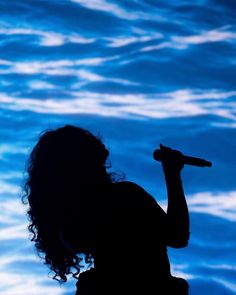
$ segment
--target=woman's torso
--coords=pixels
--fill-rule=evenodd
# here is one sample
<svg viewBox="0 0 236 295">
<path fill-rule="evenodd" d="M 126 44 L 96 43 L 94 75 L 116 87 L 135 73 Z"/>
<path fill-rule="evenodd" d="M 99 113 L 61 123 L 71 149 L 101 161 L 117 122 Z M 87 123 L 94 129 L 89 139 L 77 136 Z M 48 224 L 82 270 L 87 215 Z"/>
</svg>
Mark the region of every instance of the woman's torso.
<svg viewBox="0 0 236 295">
<path fill-rule="evenodd" d="M 95 269 L 101 283 L 104 279 L 104 284 L 109 281 L 111 285 L 128 285 L 133 286 L 138 284 L 140 288 L 149 285 L 160 283 L 170 277 L 170 267 L 167 254 L 165 238 L 166 224 L 166 214 L 157 203 L 149 194 L 136 184 L 129 182 L 121 182 L 112 185 L 106 193 L 104 205 L 101 196 L 101 202 L 99 206 L 100 210 L 97 210 L 96 239 Z"/>
</svg>

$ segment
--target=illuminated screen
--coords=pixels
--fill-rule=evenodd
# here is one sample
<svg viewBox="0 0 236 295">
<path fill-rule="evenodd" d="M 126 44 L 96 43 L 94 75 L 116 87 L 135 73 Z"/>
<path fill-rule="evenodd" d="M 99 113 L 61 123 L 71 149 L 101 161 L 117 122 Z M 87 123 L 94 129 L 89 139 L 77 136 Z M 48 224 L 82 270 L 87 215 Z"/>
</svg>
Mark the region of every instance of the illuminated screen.
<svg viewBox="0 0 236 295">
<path fill-rule="evenodd" d="M 235 104 L 236 84 L 235 52 L 236 48 L 235 3 L 231 1 L 203 0 L 191 1 L 133 0 L 129 1 L 89 0 L 21 0 L 0 1 L 0 119 L 0 295 L 62 294 L 71 295 L 75 293 L 75 279 L 69 278 L 67 283 L 61 285 L 52 279 L 53 275 L 37 254 L 28 231 L 27 207 L 20 202 L 26 176 L 26 161 L 42 130 L 57 128 L 69 124 L 82 127 L 101 137 L 110 152 L 111 171 L 124 173 L 126 179 L 137 183 L 150 193 L 166 211 L 167 195 L 164 177 L 160 163 L 153 159 L 153 152 L 161 143 L 174 149 L 181 150 L 185 155 L 203 158 L 212 162 L 212 168 L 202 168 L 186 165 L 181 174 L 190 214 L 191 234 L 188 247 L 181 249 L 168 248 L 172 275 L 184 278 L 189 282 L 191 295 L 218 294 L 236 294 L 235 272 L 236 258 L 236 184 L 235 180 L 236 122 Z"/>
</svg>

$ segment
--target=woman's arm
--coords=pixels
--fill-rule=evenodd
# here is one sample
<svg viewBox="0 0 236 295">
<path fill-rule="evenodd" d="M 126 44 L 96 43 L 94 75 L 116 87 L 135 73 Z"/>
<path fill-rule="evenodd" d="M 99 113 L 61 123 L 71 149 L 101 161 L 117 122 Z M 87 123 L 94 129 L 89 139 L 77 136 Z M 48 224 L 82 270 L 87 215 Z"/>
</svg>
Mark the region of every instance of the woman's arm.
<svg viewBox="0 0 236 295">
<path fill-rule="evenodd" d="M 179 248 L 187 246 L 189 238 L 189 216 L 188 207 L 186 201 L 182 184 L 181 175 L 181 171 L 183 167 L 182 154 L 178 151 L 165 147 L 161 145 L 161 149 L 165 152 L 165 156 L 162 162 L 162 165 L 165 177 L 168 197 L 167 219 L 167 223 L 166 236 L 168 245 L 175 248 Z"/>
</svg>

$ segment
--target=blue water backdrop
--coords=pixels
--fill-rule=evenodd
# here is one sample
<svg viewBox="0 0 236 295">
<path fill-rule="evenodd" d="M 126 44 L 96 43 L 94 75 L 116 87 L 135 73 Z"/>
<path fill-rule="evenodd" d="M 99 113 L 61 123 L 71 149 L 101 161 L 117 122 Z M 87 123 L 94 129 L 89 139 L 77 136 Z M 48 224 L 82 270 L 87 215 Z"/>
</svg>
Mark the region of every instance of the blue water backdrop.
<svg viewBox="0 0 236 295">
<path fill-rule="evenodd" d="M 25 175 L 25 162 L 41 131 L 69 124 L 84 127 L 101 136 L 110 151 L 111 171 L 124 171 L 127 179 L 138 183 L 151 193 L 162 206 L 166 208 L 166 191 L 161 166 L 151 158 L 153 151 L 161 143 L 181 150 L 186 154 L 205 158 L 213 162 L 213 168 L 200 168 L 185 166 L 183 173 L 183 181 L 191 217 L 191 236 L 189 246 L 183 249 L 168 249 L 173 275 L 184 277 L 190 282 L 190 295 L 220 294 L 229 295 L 236 294 L 236 183 L 235 178 L 236 152 L 236 2 L 232 0 L 165 1 L 161 0 L 13 0 L 0 0 L 0 189 L 0 295 L 49 295 L 74 294 L 75 282 L 72 278 L 62 286 L 50 278 L 49 270 L 37 256 L 28 234 L 27 227 L 26 207 L 21 204 L 20 197 Z"/>
</svg>

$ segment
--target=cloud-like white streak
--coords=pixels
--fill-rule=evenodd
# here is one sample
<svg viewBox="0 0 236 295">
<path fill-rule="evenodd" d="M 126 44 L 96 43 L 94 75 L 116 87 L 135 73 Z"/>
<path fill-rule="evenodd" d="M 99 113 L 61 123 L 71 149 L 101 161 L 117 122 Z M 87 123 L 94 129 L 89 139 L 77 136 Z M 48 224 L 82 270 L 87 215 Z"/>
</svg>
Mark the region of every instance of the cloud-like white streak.
<svg viewBox="0 0 236 295">
<path fill-rule="evenodd" d="M 167 48 L 177 49 L 181 50 L 186 49 L 191 45 L 200 45 L 205 43 L 220 42 L 228 42 L 236 40 L 236 33 L 232 31 L 229 31 L 230 27 L 231 26 L 224 26 L 224 27 L 217 29 L 201 32 L 199 34 L 186 36 L 172 36 L 167 40 L 160 42 L 156 45 L 146 46 L 140 49 L 141 52 L 146 52 L 155 50 L 159 50 Z"/>
<path fill-rule="evenodd" d="M 4 200 L 6 201 L 1 200 L 0 207 L 2 214 L 7 214 L 13 218 L 22 217 L 23 214 L 24 216 L 25 210 L 25 205 L 23 205 L 19 199 L 13 198 L 15 199 L 10 199 Z"/>
<path fill-rule="evenodd" d="M 236 284 L 231 282 L 230 282 L 224 278 L 224 279 L 216 277 L 217 278 L 214 278 L 212 279 L 222 285 L 229 290 L 235 293 L 236 291 Z"/>
<path fill-rule="evenodd" d="M 9 226 L 2 228 L 4 229 L 0 229 L 0 241 L 3 241 L 8 240 L 6 241 L 13 240 L 17 240 L 22 239 L 26 240 L 28 236 L 27 234 L 26 225 L 24 224 L 22 225 Z"/>
<path fill-rule="evenodd" d="M 236 33 L 234 32 L 228 31 L 224 31 L 225 27 L 223 27 L 223 28 L 206 31 L 198 35 L 186 36 L 187 37 L 179 36 L 174 36 L 172 39 L 172 41 L 183 44 L 189 44 L 187 45 L 194 44 L 196 45 L 205 43 L 216 42 L 227 41 L 236 40 Z"/>
<path fill-rule="evenodd" d="M 216 193 L 210 192 L 201 192 L 191 195 L 187 195 L 186 197 L 190 213 L 191 212 L 204 213 L 231 221 L 236 222 L 236 191 L 231 191 L 229 192 Z M 163 209 L 166 210 L 167 206 L 166 202 L 160 202 Z"/>
<path fill-rule="evenodd" d="M 41 259 L 36 256 L 37 255 L 29 254 L 25 253 L 21 255 L 15 253 L 11 255 L 7 254 L 5 256 L 1 256 L 0 259 L 0 268 L 2 269 L 8 266 L 13 263 L 18 262 L 32 262 L 34 263 L 39 261 Z"/>
<path fill-rule="evenodd" d="M 156 21 L 158 20 L 163 21 L 164 18 L 159 14 L 158 13 L 154 14 L 154 16 L 150 13 L 145 13 L 140 11 L 132 11 L 123 9 L 122 7 L 114 3 L 111 3 L 111 1 L 101 0 L 69 0 L 72 2 L 80 5 L 88 9 L 101 11 L 106 12 L 110 14 L 112 14 L 118 18 L 128 20 L 134 20 L 145 19 L 149 20 L 153 19 Z"/>
<path fill-rule="evenodd" d="M 169 41 L 165 41 L 160 43 L 156 45 L 154 45 L 146 46 L 140 49 L 140 52 L 145 52 L 159 50 L 167 48 L 176 49 L 182 50 L 187 48 L 187 45 L 183 43 Z"/>
<path fill-rule="evenodd" d="M 44 270 L 42 263 L 33 250 L 33 248 L 29 250 L 26 242 L 30 243 L 27 227 L 27 221 L 25 217 L 25 206 L 23 206 L 17 198 L 7 199 L 0 193 L 1 200 L 0 205 L 0 209 L 1 213 L 0 218 L 0 245 L 8 244 L 8 250 L 4 252 L 4 255 L 0 255 L 0 295 L 27 295 L 25 294 L 34 295 L 41 295 L 48 294 L 59 295 L 66 294 L 67 291 L 72 292 L 71 286 L 60 287 L 58 284 L 47 276 L 47 268 L 45 271 L 39 272 L 37 267 L 34 274 L 34 266 L 38 263 L 42 266 L 42 270 Z M 29 266 L 31 263 L 31 267 L 24 267 L 24 265 Z M 13 172 L 12 176 L 16 176 Z M 20 271 L 17 270 L 20 266 Z M 16 269 L 15 269 L 14 265 L 16 265 Z"/>
<path fill-rule="evenodd" d="M 180 117 L 212 114 L 235 121 L 236 119 L 235 112 L 236 108 L 236 104 L 227 104 L 227 99 L 236 96 L 236 91 L 221 92 L 216 90 L 202 91 L 199 90 L 195 91 L 186 89 L 172 92 L 153 94 L 122 94 L 124 95 L 102 93 L 104 94 L 85 92 L 68 92 L 71 98 L 60 99 L 60 100 L 52 98 L 43 100 L 39 99 L 21 98 L 9 96 L 5 94 L 0 94 L 0 102 L 2 108 L 8 109 L 16 111 L 27 110 L 39 113 L 66 114 L 94 114 L 104 116 L 108 116 L 132 118 L 165 118 Z M 83 73 L 85 79 L 96 80 L 100 80 L 100 77 L 95 76 Z"/>
<path fill-rule="evenodd" d="M 110 47 L 115 47 L 113 48 L 125 46 L 135 43 L 141 43 L 141 44 L 145 42 L 152 41 L 154 40 L 163 38 L 163 35 L 159 33 L 155 33 L 151 34 L 146 32 L 143 32 L 142 35 L 129 36 L 117 37 L 116 38 L 110 37 L 105 38 L 103 39 L 109 42 L 107 46 Z"/>
<path fill-rule="evenodd" d="M 19 189 L 17 185 L 14 185 L 2 180 L 0 180 L 0 194 L 15 194 L 19 193 Z"/>
<path fill-rule="evenodd" d="M 1 191 L 0 194 L 1 201 L 0 204 L 1 215 L 0 216 L 0 223 L 4 224 L 4 228 L 0 228 L 0 236 L 1 236 L 0 240 L 2 239 L 6 240 L 7 239 L 12 239 L 13 236 L 26 237 L 26 220 L 27 219 L 23 220 L 23 215 L 25 218 L 26 214 L 26 209 L 27 211 L 26 205 L 21 204 L 20 195 L 19 197 L 20 188 L 17 188 L 17 189 L 16 193 L 13 193 L 13 189 L 9 186 L 12 191 L 11 192 L 11 198 L 13 199 L 7 199 L 6 201 L 6 195 L 5 193 Z M 10 233 L 10 235 L 5 235 L 6 233 Z M 19 195 L 18 199 L 15 198 Z M 0 183 L 1 186 L 3 184 L 1 183 Z"/>
<path fill-rule="evenodd" d="M 236 284 L 234 280 L 232 279 L 225 279 L 225 276 L 213 275 L 211 276 L 211 280 L 212 280 L 224 286 L 225 288 L 234 293 L 236 293 Z M 210 269 L 212 273 L 213 268 L 215 271 L 219 271 L 219 273 L 228 272 L 235 273 L 236 269 L 234 265 L 225 264 L 217 264 L 213 265 L 207 263 L 203 265 L 205 269 Z M 233 264 L 233 262 L 231 263 Z"/>
<path fill-rule="evenodd" d="M 172 264 L 171 267 L 171 271 L 172 275 L 183 278 L 186 280 L 190 280 L 195 278 L 195 276 L 191 274 L 189 274 L 189 265 L 185 264 Z"/>
<path fill-rule="evenodd" d="M 52 76 L 50 75 L 78 75 L 78 72 L 82 66 L 100 66 L 109 61 L 119 58 L 118 56 L 113 56 L 109 57 L 99 57 L 87 58 L 76 60 L 67 60 L 69 59 L 50 61 L 25 61 L 13 62 L 6 60 L 0 60 L 0 66 L 8 66 L 0 69 L 0 74 L 10 74 L 14 73 L 19 74 L 26 74 L 30 75 L 41 74 Z"/>
<path fill-rule="evenodd" d="M 43 295 L 47 294 L 54 295 L 62 295 L 67 293 L 65 287 L 60 287 L 55 281 L 54 285 L 52 284 L 49 286 L 45 285 L 45 280 L 50 280 L 46 277 L 41 275 L 39 276 L 28 274 L 11 273 L 10 271 L 6 271 L 2 270 L 0 273 L 0 279 L 1 283 L 0 290 L 0 295 L 37 295 Z"/>
<path fill-rule="evenodd" d="M 78 72 L 77 73 L 80 78 L 88 81 L 95 82 L 105 81 L 107 79 L 99 75 L 93 73 L 86 70 L 78 70 Z"/>
<path fill-rule="evenodd" d="M 27 154 L 28 150 L 26 148 L 18 146 L 17 144 L 13 145 L 7 144 L 0 144 L 0 160 L 3 159 L 4 159 L 5 155 L 10 154 Z M 0 101 L 1 103 L 1 98 Z"/>
<path fill-rule="evenodd" d="M 106 77 L 99 75 L 93 73 L 87 70 L 80 69 L 82 70 L 78 70 L 77 73 L 78 77 L 83 80 L 89 82 L 112 82 L 125 85 L 139 85 L 139 83 L 136 83 L 128 80 L 116 78 L 112 78 Z M 75 86 L 74 84 L 74 88 L 76 88 Z"/>
<path fill-rule="evenodd" d="M 4 60 L 0 60 L 0 64 L 9 66 L 8 68 L 0 69 L 0 73 L 5 74 L 11 74 L 11 73 L 32 75 L 41 74 L 52 76 L 74 76 L 82 80 L 82 83 L 75 84 L 80 86 L 86 84 L 86 82 L 112 82 L 125 85 L 139 85 L 139 83 L 134 82 L 127 80 L 119 78 L 115 78 L 105 77 L 92 72 L 81 67 L 86 66 L 99 66 L 108 61 L 110 61 L 118 58 L 118 56 L 112 56 L 114 57 L 100 58 L 89 58 L 78 60 L 72 61 L 68 60 L 64 60 L 41 62 L 34 61 L 30 62 L 12 62 Z M 30 89 L 36 90 L 61 88 L 57 86 L 47 82 L 38 80 L 31 80 L 29 84 Z"/>
<path fill-rule="evenodd" d="M 29 85 L 30 88 L 36 90 L 54 89 L 55 87 L 56 86 L 52 84 L 44 81 L 36 80 L 34 80 L 30 82 Z"/>
<path fill-rule="evenodd" d="M 8 28 L 4 27 L 6 28 L 0 28 L 0 35 L 13 36 L 34 36 L 39 38 L 39 44 L 42 46 L 60 46 L 66 43 L 69 43 L 86 44 L 92 43 L 96 40 L 93 38 L 86 38 L 77 34 L 71 34 L 69 35 L 63 34 L 56 32 L 45 31 L 31 28 Z"/>
<path fill-rule="evenodd" d="M 190 196 L 187 197 L 189 207 L 192 212 L 196 212 L 205 213 L 212 215 L 232 221 L 236 221 L 236 191 L 230 191 L 232 192 L 218 194 L 214 193 L 198 193 L 194 195 Z"/>
<path fill-rule="evenodd" d="M 20 178 L 22 177 L 22 173 L 18 171 L 8 171 L 8 173 L 0 172 L 0 179 L 4 180 L 8 180 L 14 178 Z"/>
</svg>

